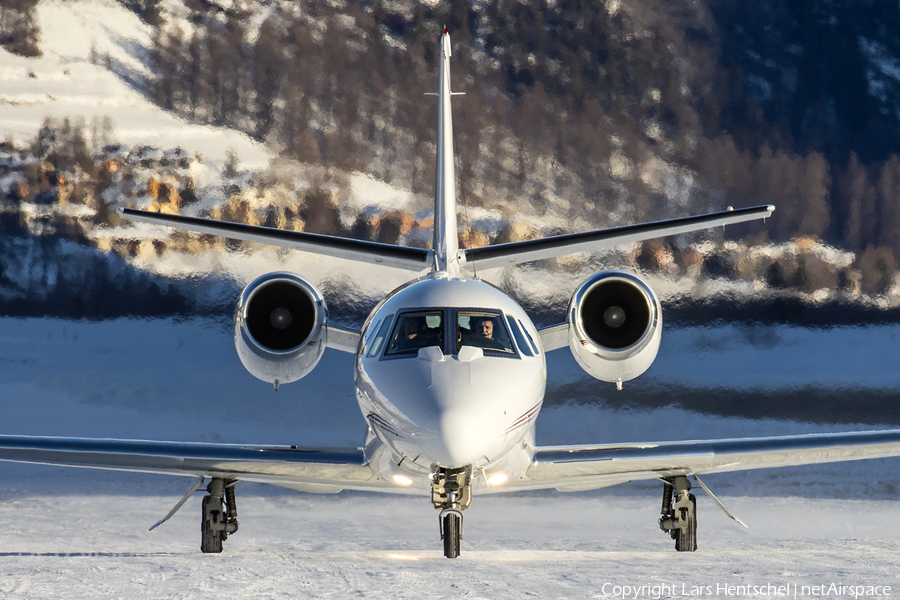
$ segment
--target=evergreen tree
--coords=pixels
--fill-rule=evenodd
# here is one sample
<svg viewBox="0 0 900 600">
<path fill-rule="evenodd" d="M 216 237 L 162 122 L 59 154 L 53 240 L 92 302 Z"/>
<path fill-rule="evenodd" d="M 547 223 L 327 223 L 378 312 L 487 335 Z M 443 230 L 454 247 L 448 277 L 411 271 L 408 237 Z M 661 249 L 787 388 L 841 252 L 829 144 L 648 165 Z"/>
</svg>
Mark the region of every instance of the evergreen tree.
<svg viewBox="0 0 900 600">
<path fill-rule="evenodd" d="M 37 57 L 42 55 L 39 45 L 40 39 L 40 28 L 36 18 L 35 10 L 38 0 L 4 0 L 0 7 L 0 45 L 12 53 L 27 57 Z"/>
</svg>

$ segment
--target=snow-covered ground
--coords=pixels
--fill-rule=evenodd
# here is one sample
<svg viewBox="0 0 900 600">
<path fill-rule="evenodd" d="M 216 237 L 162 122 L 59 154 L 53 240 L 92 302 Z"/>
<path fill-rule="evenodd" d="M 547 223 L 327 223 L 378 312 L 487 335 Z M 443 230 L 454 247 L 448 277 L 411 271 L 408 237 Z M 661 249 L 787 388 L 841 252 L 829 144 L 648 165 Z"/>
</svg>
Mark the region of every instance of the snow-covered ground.
<svg viewBox="0 0 900 600">
<path fill-rule="evenodd" d="M 435 510 L 417 499 L 358 496 L 240 495 L 241 530 L 227 541 L 222 555 L 202 555 L 198 548 L 198 507 L 193 502 L 158 530 L 146 531 L 179 496 L 174 488 L 166 495 L 145 497 L 134 484 L 127 491 L 92 492 L 98 483 L 92 476 L 78 475 L 75 492 L 57 489 L 39 495 L 5 496 L 1 508 L 0 593 L 5 598 L 241 598 L 368 598 L 381 599 L 466 598 L 737 598 L 778 597 L 771 592 L 721 588 L 725 586 L 789 586 L 788 597 L 825 598 L 803 587 L 838 585 L 880 587 L 880 594 L 862 592 L 861 598 L 888 598 L 897 594 L 900 538 L 895 501 L 724 498 L 753 528 L 745 533 L 701 498 L 701 548 L 694 554 L 677 553 L 656 525 L 657 495 L 609 496 L 597 494 L 568 497 L 549 495 L 477 499 L 467 514 L 462 557 L 451 561 L 440 554 Z M 626 585 L 646 588 L 625 591 Z"/>
<path fill-rule="evenodd" d="M 704 480 L 751 529 L 743 531 L 699 491 L 700 552 L 680 555 L 656 524 L 660 493 L 653 483 L 630 484 L 578 495 L 546 492 L 476 498 L 467 514 L 462 558 L 451 562 L 441 556 L 436 514 L 428 499 L 349 493 L 322 497 L 244 483 L 238 489 L 241 530 L 227 541 L 223 555 L 205 556 L 199 552 L 198 496 L 159 530 L 147 531 L 193 483 L 184 478 L 0 463 L 0 598 L 262 597 L 341 598 L 422 598 L 761 597 L 766 591 L 718 586 L 790 586 L 789 596 L 825 597 L 812 585 L 900 586 L 900 526 L 896 496 L 900 461 L 877 461 L 710 476 Z M 234 354 L 229 328 L 211 320 L 123 320 L 92 322 L 0 318 L 0 397 L 5 408 L 0 433 L 336 445 L 358 445 L 365 427 L 353 396 L 350 357 L 330 350 L 312 375 L 277 392 L 246 374 Z M 891 365 L 899 327 L 810 330 L 787 327 L 725 328 L 667 330 L 658 360 L 647 374 L 654 387 L 668 382 L 713 395 L 753 386 L 766 387 L 776 404 L 786 387 L 861 385 L 882 394 L 900 391 L 900 376 Z M 725 417 L 672 406 L 641 410 L 581 400 L 547 406 L 539 418 L 539 443 L 667 439 L 880 428 L 884 426 Z M 551 383 L 557 387 L 583 381 L 577 367 L 564 349 L 551 355 Z M 622 394 L 640 394 L 642 378 L 630 383 Z M 769 374 L 768 378 L 739 377 L 745 371 Z M 890 597 L 884 589 L 858 597 Z M 721 391 L 731 372 L 737 386 Z M 648 586 L 628 595 L 623 586 Z"/>
</svg>

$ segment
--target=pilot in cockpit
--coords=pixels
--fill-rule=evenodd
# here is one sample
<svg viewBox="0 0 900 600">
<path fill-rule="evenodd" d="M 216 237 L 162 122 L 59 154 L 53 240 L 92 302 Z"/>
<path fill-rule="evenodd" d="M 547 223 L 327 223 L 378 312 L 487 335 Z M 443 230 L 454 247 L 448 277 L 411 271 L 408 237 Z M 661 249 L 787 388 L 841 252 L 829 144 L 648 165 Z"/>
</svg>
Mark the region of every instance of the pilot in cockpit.
<svg viewBox="0 0 900 600">
<path fill-rule="evenodd" d="M 495 339 L 495 326 L 493 318 L 484 316 L 485 317 L 475 317 L 470 320 L 470 332 L 461 338 L 462 345 L 469 345 L 486 349 L 508 351 L 503 343 Z"/>
<path fill-rule="evenodd" d="M 404 320 L 404 336 L 406 340 L 412 341 L 420 335 L 425 325 L 425 321 L 424 317 L 416 316 L 410 316 Z"/>
<path fill-rule="evenodd" d="M 403 318 L 402 328 L 402 332 L 392 345 L 393 352 L 405 352 L 417 350 L 423 346 L 422 334 L 426 326 L 425 317 L 416 315 L 411 315 Z"/>
<path fill-rule="evenodd" d="M 398 354 L 415 352 L 422 348 L 432 346 L 441 346 L 441 339 L 439 321 L 437 327 L 429 327 L 427 315 L 415 314 L 411 315 L 407 314 L 400 317 L 400 323 L 386 354 Z"/>
<path fill-rule="evenodd" d="M 473 330 L 474 335 L 488 339 L 492 339 L 493 337 L 494 324 L 491 318 L 483 317 L 485 318 L 475 319 Z"/>
</svg>

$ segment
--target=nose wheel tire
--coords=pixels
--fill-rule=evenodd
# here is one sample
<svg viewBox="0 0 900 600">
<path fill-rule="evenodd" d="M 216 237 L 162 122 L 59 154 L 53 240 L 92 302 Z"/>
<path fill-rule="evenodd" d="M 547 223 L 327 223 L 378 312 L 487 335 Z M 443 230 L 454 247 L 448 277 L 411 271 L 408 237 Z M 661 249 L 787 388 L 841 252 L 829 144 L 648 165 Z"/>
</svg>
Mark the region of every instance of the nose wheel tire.
<svg viewBox="0 0 900 600">
<path fill-rule="evenodd" d="M 442 518 L 442 533 L 444 552 L 445 557 L 450 558 L 455 558 L 459 556 L 460 552 L 460 544 L 462 529 L 462 515 L 456 512 L 446 512 Z"/>
<path fill-rule="evenodd" d="M 437 468 L 432 474 L 432 502 L 434 507 L 440 510 L 439 523 L 445 558 L 457 558 L 460 554 L 460 543 L 463 533 L 463 516 L 462 512 L 470 506 L 472 498 L 471 467 L 450 469 Z"/>
</svg>

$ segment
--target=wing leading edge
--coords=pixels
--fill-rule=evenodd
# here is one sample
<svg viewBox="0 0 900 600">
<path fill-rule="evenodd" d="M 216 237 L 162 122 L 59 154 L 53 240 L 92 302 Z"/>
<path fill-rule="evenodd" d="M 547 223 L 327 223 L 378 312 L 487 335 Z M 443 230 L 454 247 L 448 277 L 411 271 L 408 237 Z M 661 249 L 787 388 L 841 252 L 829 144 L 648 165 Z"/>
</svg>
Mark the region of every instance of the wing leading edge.
<svg viewBox="0 0 900 600">
<path fill-rule="evenodd" d="M 766 218 L 772 215 L 775 208 L 772 204 L 668 220 L 482 247 L 459 250 L 460 263 L 486 269 L 556 257 L 578 252 L 591 251 L 618 245 Z M 431 249 L 413 248 L 333 236 L 291 231 L 177 215 L 122 208 L 119 212 L 127 219 L 202 233 L 305 251 L 346 259 L 385 265 L 419 272 L 435 267 L 435 252 Z"/>
<path fill-rule="evenodd" d="M 22 436 L 2 435 L 0 439 L 0 460 L 104 469 L 230 479 L 267 483 L 309 491 L 336 492 L 342 489 L 379 490 L 389 486 L 380 480 L 370 466 L 375 454 L 383 450 L 379 447 L 363 448 L 308 448 L 293 446 L 270 446 L 82 438 Z"/>
<path fill-rule="evenodd" d="M 214 477 L 266 483 L 308 491 L 335 492 L 345 489 L 399 492 L 405 491 L 380 479 L 371 467 L 382 448 L 306 448 L 294 446 L 271 446 L 4 435 L 0 437 L 0 460 L 8 461 L 202 477 Z M 631 481 L 747 470 L 900 456 L 900 430 L 654 443 L 538 447 L 533 462 L 522 479 L 490 490 L 497 491 L 556 488 L 561 491 L 578 491 L 600 488 Z"/>
<path fill-rule="evenodd" d="M 772 215 L 775 208 L 772 204 L 755 207 L 722 211 L 708 214 L 587 232 L 563 235 L 462 250 L 466 265 L 473 264 L 477 268 L 486 269 L 556 257 L 578 252 L 592 251 L 621 244 L 652 239 L 760 219 L 764 219 Z"/>
<path fill-rule="evenodd" d="M 432 268 L 435 253 L 429 249 L 415 248 L 304 232 L 300 232 L 170 214 L 150 212 L 121 207 L 120 213 L 128 219 L 190 231 L 304 251 L 340 258 L 401 268 L 418 272 Z"/>
<path fill-rule="evenodd" d="M 528 489 L 556 488 L 562 491 L 577 491 L 599 488 L 629 481 L 736 471 L 900 456 L 900 430 L 751 438 L 636 444 L 615 444 L 591 446 L 558 446 L 537 448 L 526 477 L 517 482 L 512 482 L 503 488 Z"/>
</svg>

